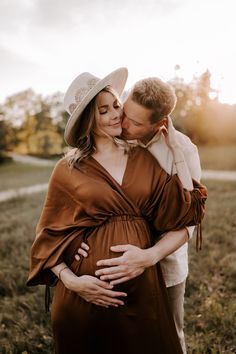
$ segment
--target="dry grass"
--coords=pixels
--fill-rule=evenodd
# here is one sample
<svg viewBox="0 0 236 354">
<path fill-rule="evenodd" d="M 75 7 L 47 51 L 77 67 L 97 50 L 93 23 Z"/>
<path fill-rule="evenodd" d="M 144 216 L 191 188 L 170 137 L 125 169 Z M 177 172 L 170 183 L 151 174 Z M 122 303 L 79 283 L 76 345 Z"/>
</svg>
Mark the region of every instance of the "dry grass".
<svg viewBox="0 0 236 354">
<path fill-rule="evenodd" d="M 16 162 L 8 162 L 0 165 L 0 191 L 22 187 L 24 187 L 40 183 L 44 183 L 48 182 L 49 177 L 54 166 L 37 166 L 28 164 L 24 164 Z"/>
<path fill-rule="evenodd" d="M 190 274 L 187 287 L 186 298 L 186 330 L 189 354 L 207 353 L 211 354 L 236 353 L 236 347 L 234 339 L 236 335 L 235 317 L 236 303 L 234 293 L 236 289 L 236 281 L 235 250 L 235 238 L 236 224 L 235 220 L 236 200 L 236 183 L 211 182 L 208 186 L 209 190 L 208 210 L 204 225 L 204 249 L 199 253 L 195 252 L 194 241 L 190 247 Z M 43 288 L 39 287 L 33 288 L 27 288 L 25 284 L 28 268 L 30 246 L 34 237 L 34 227 L 39 216 L 43 200 L 43 194 L 36 195 L 10 201 L 0 204 L 0 311 L 1 315 L 0 340 L 0 353 L 5 354 L 13 354 L 24 353 L 35 354 L 42 353 L 47 354 L 52 353 L 52 341 L 49 317 L 44 312 Z"/>
<path fill-rule="evenodd" d="M 200 146 L 199 148 L 199 152 L 201 160 L 202 168 L 205 169 L 226 170 L 236 170 L 236 145 L 216 146 L 209 146 L 205 145 L 207 146 Z"/>
</svg>

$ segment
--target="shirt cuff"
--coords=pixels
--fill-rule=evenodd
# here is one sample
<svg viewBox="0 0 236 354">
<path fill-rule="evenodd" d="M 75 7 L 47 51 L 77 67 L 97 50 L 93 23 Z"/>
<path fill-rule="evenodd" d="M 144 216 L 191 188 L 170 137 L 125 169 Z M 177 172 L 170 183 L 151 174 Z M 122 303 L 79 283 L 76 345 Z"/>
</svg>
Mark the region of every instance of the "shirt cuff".
<svg viewBox="0 0 236 354">
<path fill-rule="evenodd" d="M 195 226 L 187 226 L 186 229 L 188 233 L 188 235 L 189 241 L 192 237 L 194 232 Z"/>
</svg>

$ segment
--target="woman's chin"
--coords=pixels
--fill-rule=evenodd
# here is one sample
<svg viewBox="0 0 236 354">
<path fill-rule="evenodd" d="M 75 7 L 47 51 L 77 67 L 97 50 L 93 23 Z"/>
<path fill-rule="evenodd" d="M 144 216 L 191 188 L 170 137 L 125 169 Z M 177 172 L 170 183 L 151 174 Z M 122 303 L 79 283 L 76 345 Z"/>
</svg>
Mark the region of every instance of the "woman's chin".
<svg viewBox="0 0 236 354">
<path fill-rule="evenodd" d="M 121 125 L 120 127 L 115 128 L 114 127 L 110 133 L 110 135 L 115 136 L 113 137 L 120 136 L 122 132 L 122 130 Z"/>
</svg>

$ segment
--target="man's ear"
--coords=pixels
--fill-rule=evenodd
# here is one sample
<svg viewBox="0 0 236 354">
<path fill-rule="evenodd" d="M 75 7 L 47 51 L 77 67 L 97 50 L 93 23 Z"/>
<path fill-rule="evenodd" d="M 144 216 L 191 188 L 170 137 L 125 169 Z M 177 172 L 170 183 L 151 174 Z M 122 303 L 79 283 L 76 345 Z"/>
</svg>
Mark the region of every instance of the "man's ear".
<svg viewBox="0 0 236 354">
<path fill-rule="evenodd" d="M 168 118 L 166 117 L 162 119 L 155 123 L 154 122 L 155 126 L 155 130 L 158 131 L 163 125 L 167 130 L 168 126 Z"/>
</svg>

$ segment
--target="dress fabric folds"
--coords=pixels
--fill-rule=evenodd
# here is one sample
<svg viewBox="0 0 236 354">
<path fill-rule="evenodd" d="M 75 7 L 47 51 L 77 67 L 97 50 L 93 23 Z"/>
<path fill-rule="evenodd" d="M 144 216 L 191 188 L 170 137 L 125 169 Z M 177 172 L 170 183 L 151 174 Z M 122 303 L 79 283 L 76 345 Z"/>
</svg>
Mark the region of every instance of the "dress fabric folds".
<svg viewBox="0 0 236 354">
<path fill-rule="evenodd" d="M 51 311 L 51 316 L 56 354 L 140 354 L 175 354 L 182 353 L 169 306 L 166 290 L 159 264 L 147 269 L 138 277 L 114 287 L 114 290 L 127 292 L 128 296 L 124 300 L 125 304 L 116 308 L 103 308 L 84 301 L 79 295 L 65 288 L 62 282 L 56 278 L 50 268 L 64 261 L 76 275 L 93 275 L 98 268 L 96 264 L 97 260 L 120 256 L 110 250 L 111 245 L 130 244 L 143 248 L 151 247 L 154 243 L 154 238 L 149 226 L 151 222 L 157 233 L 180 228 L 187 225 L 199 224 L 204 214 L 204 204 L 206 197 L 206 188 L 200 184 L 194 183 L 195 187 L 192 192 L 184 191 L 177 176 L 169 176 L 159 165 L 152 155 L 144 149 L 137 147 L 130 151 L 122 183 L 118 184 L 106 170 L 92 157 L 82 162 L 80 169 L 76 166 L 70 169 L 65 158 L 58 162 L 51 177 L 43 211 L 36 229 L 36 238 L 32 247 L 30 272 L 27 285 L 47 284 L 55 287 Z M 78 261 L 74 257 L 81 243 L 86 240 L 90 247 L 89 256 Z"/>
</svg>

